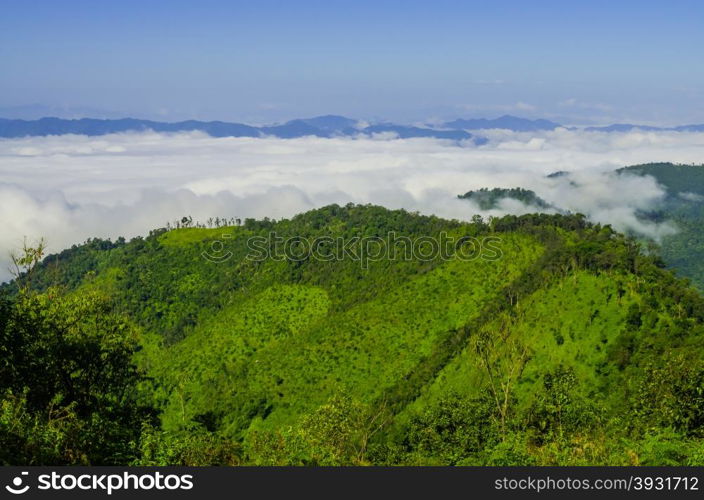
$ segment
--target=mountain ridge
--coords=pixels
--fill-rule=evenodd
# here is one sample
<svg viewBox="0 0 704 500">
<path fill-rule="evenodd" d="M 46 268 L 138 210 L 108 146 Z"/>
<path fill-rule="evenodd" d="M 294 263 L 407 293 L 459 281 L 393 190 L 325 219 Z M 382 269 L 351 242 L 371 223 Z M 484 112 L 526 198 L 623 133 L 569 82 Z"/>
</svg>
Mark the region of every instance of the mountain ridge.
<svg viewBox="0 0 704 500">
<path fill-rule="evenodd" d="M 201 131 L 213 137 L 261 137 L 270 136 L 287 139 L 311 136 L 325 138 L 344 136 L 370 135 L 382 133 L 396 134 L 399 138 L 432 138 L 458 140 L 468 140 L 473 138 L 482 143 L 484 139 L 462 130 L 445 130 L 399 125 L 389 123 L 359 126 L 357 120 L 335 115 L 325 115 L 311 118 L 291 120 L 281 124 L 262 126 L 252 126 L 240 123 L 190 120 L 177 122 L 162 122 L 130 118 L 118 119 L 93 119 L 89 118 L 65 119 L 49 117 L 36 120 L 6 119 L 0 117 L 0 137 L 9 138 L 71 134 L 98 136 L 113 133 L 153 131 L 167 133 Z"/>
<path fill-rule="evenodd" d="M 533 120 L 529 119 L 516 117 L 511 115 L 504 115 L 495 119 L 487 119 L 483 118 L 477 119 L 459 119 L 444 123 L 443 127 L 471 130 L 498 129 L 505 129 L 522 132 L 529 131 L 553 130 L 563 126 L 558 123 L 543 119 L 537 119 Z"/>
<path fill-rule="evenodd" d="M 400 138 L 433 138 L 459 141 L 472 139 L 479 145 L 486 143 L 486 139 L 470 132 L 494 129 L 503 129 L 518 132 L 531 132 L 550 131 L 565 127 L 558 123 L 543 119 L 530 119 L 507 115 L 492 119 L 458 119 L 435 126 L 419 126 L 382 122 L 369 124 L 350 118 L 338 115 L 322 115 L 309 118 L 294 119 L 283 123 L 259 126 L 233 122 L 188 120 L 176 122 L 164 122 L 131 118 L 108 119 L 86 118 L 69 119 L 49 117 L 32 120 L 0 118 L 0 137 L 7 138 L 71 134 L 98 136 L 113 133 L 152 131 L 166 133 L 200 131 L 214 137 L 259 137 L 270 136 L 289 139 L 310 136 L 325 138 L 391 133 Z M 704 132 L 704 124 L 694 124 L 671 127 L 661 127 L 630 124 L 613 124 L 606 126 L 591 126 L 580 129 L 589 132 L 627 132 L 635 130 L 650 131 Z M 580 130 L 570 126 L 569 130 Z"/>
</svg>

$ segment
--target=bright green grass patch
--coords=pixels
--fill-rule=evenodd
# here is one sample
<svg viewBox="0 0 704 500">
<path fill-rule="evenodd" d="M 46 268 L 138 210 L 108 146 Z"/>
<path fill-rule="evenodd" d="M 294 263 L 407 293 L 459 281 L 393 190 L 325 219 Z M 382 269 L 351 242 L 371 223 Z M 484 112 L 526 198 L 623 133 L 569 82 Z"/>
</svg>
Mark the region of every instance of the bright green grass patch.
<svg viewBox="0 0 704 500">
<path fill-rule="evenodd" d="M 229 406 L 242 384 L 246 383 L 250 364 L 259 363 L 257 353 L 266 345 L 289 342 L 303 328 L 308 326 L 326 313 L 329 307 L 329 300 L 325 291 L 318 288 L 293 285 L 280 285 L 266 290 L 240 306 L 226 309 L 200 326 L 197 331 L 173 347 L 165 349 L 151 349 L 148 357 L 142 361 L 153 376 L 159 377 L 162 389 L 157 393 L 157 399 L 163 399 L 166 406 L 163 417 L 165 428 L 177 428 L 191 419 L 214 414 Z"/>
<path fill-rule="evenodd" d="M 158 238 L 159 243 L 166 247 L 176 247 L 195 243 L 199 243 L 209 239 L 218 239 L 226 235 L 225 238 L 230 238 L 234 235 L 238 234 L 240 228 L 232 225 L 227 227 L 213 228 L 184 228 L 172 230 L 161 234 Z"/>
<path fill-rule="evenodd" d="M 123 269 L 116 267 L 111 267 L 104 269 L 99 273 L 90 273 L 87 275 L 74 293 L 84 293 L 92 291 L 101 291 L 110 295 L 114 294 L 118 281 L 124 277 L 125 273 Z"/>
</svg>

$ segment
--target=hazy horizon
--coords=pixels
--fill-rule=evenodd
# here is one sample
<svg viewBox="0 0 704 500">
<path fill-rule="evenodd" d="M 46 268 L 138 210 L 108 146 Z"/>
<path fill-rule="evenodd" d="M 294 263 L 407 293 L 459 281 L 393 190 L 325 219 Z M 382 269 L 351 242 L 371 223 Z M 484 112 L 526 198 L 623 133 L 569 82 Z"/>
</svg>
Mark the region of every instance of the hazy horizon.
<svg viewBox="0 0 704 500">
<path fill-rule="evenodd" d="M 409 123 L 469 117 L 494 117 L 507 114 L 585 125 L 621 122 L 668 125 L 704 122 L 704 67 L 696 50 L 686 50 L 704 44 L 701 22 L 704 6 L 699 2 L 591 2 L 577 5 L 548 1 L 528 3 L 512 0 L 500 2 L 357 2 L 353 5 L 308 1 L 293 4 L 271 1 L 252 3 L 208 0 L 195 4 L 128 1 L 107 5 L 83 1 L 60 3 L 44 1 L 5 4 L 0 22 L 0 59 L 5 73 L 0 81 L 0 108 L 40 105 L 85 116 L 146 118 L 173 121 L 186 119 L 217 120 L 262 124 L 325 114 L 338 114 L 361 119 Z"/>
<path fill-rule="evenodd" d="M 32 121 L 44 118 L 77 119 L 95 119 L 108 120 L 131 119 L 170 123 L 189 121 L 239 123 L 254 126 L 267 126 L 284 124 L 290 121 L 328 116 L 338 116 L 357 120 L 361 123 L 390 123 L 395 122 L 389 118 L 348 115 L 332 112 L 310 115 L 293 115 L 282 118 L 255 122 L 244 120 L 219 118 L 215 116 L 204 118 L 195 118 L 191 116 L 170 116 L 151 115 L 147 113 L 137 114 L 121 113 L 102 109 L 67 106 L 51 106 L 35 103 L 35 104 L 0 107 L 0 119 L 15 119 Z M 548 117 L 541 114 L 498 112 L 494 113 L 469 113 L 443 116 L 431 116 L 426 119 L 408 120 L 397 120 L 396 124 L 403 125 L 429 127 L 438 126 L 446 122 L 458 119 L 492 120 L 507 117 L 530 120 L 549 120 L 565 127 L 599 127 L 620 124 L 660 127 L 664 128 L 687 125 L 697 125 L 704 124 L 704 118 L 687 122 L 670 121 L 662 122 L 631 119 L 597 120 L 573 118 L 567 116 L 555 117 Z"/>
</svg>

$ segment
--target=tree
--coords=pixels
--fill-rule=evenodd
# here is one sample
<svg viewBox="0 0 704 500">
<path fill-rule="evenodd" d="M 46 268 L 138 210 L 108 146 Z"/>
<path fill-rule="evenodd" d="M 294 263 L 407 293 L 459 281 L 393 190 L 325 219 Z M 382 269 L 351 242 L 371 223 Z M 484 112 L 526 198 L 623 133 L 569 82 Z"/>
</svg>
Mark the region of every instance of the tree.
<svg viewBox="0 0 704 500">
<path fill-rule="evenodd" d="M 368 465 L 367 453 L 371 439 L 387 425 L 391 417 L 384 402 L 376 408 L 354 400 L 348 396 L 336 395 L 310 414 L 303 417 L 297 426 L 273 431 L 267 430 L 250 430 L 246 441 L 249 459 L 258 465 L 313 465 L 328 466 L 351 465 Z"/>
<path fill-rule="evenodd" d="M 488 447 L 493 446 L 498 440 L 495 424 L 491 418 L 495 410 L 493 397 L 486 393 L 477 399 L 470 399 L 455 393 L 451 393 L 411 417 L 407 433 L 407 447 L 411 453 L 418 454 L 421 462 L 428 460 L 447 465 L 455 465 L 473 457 L 477 460 L 479 455 Z"/>
<path fill-rule="evenodd" d="M 489 390 L 494 401 L 498 416 L 499 426 L 502 436 L 506 437 L 506 428 L 512 402 L 513 390 L 525 367 L 530 358 L 530 350 L 520 339 L 510 335 L 510 329 L 505 321 L 501 326 L 501 331 L 495 334 L 485 330 L 480 332 L 474 341 L 474 350 L 477 355 L 480 365 L 488 377 Z"/>
<path fill-rule="evenodd" d="M 31 280 L 33 272 L 37 265 L 41 262 L 45 255 L 47 245 L 45 239 L 41 238 L 32 245 L 28 243 L 26 236 L 23 241 L 22 248 L 18 251 L 12 251 L 10 255 L 12 266 L 9 270 L 13 276 L 18 287 L 23 288 L 29 288 L 31 285 Z"/>
<path fill-rule="evenodd" d="M 142 378 L 131 360 L 138 344 L 128 323 L 112 311 L 107 298 L 95 293 L 65 296 L 54 288 L 43 295 L 24 290 L 13 302 L 2 301 L 0 327 L 0 463 L 23 465 L 99 464 L 106 465 L 124 463 L 138 453 L 139 432 L 143 422 L 154 422 L 154 409 L 139 402 L 137 387 Z"/>
<path fill-rule="evenodd" d="M 366 463 L 366 454 L 368 445 L 371 438 L 384 427 L 389 418 L 386 414 L 386 405 L 382 404 L 379 408 L 374 408 L 353 400 L 346 396 L 339 395 L 332 398 L 312 414 L 305 417 L 301 424 L 302 433 L 305 440 L 310 447 L 316 462 L 322 465 L 361 465 Z"/>
</svg>

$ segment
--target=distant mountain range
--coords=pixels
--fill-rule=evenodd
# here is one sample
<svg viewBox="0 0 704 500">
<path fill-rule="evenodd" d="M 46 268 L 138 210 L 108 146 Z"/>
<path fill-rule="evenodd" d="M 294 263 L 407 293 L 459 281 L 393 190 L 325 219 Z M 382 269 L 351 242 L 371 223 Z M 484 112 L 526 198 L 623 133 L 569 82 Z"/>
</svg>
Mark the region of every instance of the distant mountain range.
<svg viewBox="0 0 704 500">
<path fill-rule="evenodd" d="M 93 119 L 87 118 L 77 119 L 43 118 L 36 120 L 6 119 L 0 118 L 0 137 L 11 138 L 34 136 L 73 134 L 93 136 L 132 131 L 181 132 L 200 131 L 214 137 L 255 137 L 272 136 L 280 138 L 296 138 L 310 136 L 329 138 L 339 136 L 370 135 L 384 133 L 396 134 L 400 138 L 434 138 L 456 140 L 466 140 L 473 139 L 477 143 L 484 143 L 486 139 L 474 135 L 464 130 L 444 130 L 401 125 L 387 123 L 368 126 L 362 125 L 356 120 L 340 116 L 328 115 L 305 119 L 296 119 L 277 125 L 258 127 L 243 124 L 218 121 L 203 122 L 193 120 L 171 123 L 129 118 L 121 119 Z"/>
<path fill-rule="evenodd" d="M 654 131 L 666 131 L 689 132 L 704 132 L 704 124 L 694 124 L 671 127 L 662 127 L 642 125 L 632 124 L 614 124 L 609 126 L 597 127 L 588 127 L 584 130 L 590 131 L 613 132 L 628 132 L 633 130 Z"/>
<path fill-rule="evenodd" d="M 246 124 L 217 121 L 200 121 L 162 122 L 130 118 L 116 119 L 97 119 L 91 118 L 69 119 L 50 117 L 33 120 L 0 118 L 0 137 L 7 138 L 71 134 L 96 136 L 114 133 L 151 130 L 157 132 L 181 132 L 200 131 L 214 137 L 256 137 L 271 136 L 281 138 L 296 138 L 308 136 L 328 138 L 332 137 L 383 134 L 394 134 L 399 138 L 435 138 L 459 141 L 470 140 L 479 145 L 488 142 L 485 138 L 473 134 L 469 131 L 504 129 L 520 132 L 550 131 L 564 126 L 545 119 L 534 120 L 507 115 L 494 119 L 459 119 L 436 126 L 413 126 L 390 123 L 363 124 L 357 120 L 337 115 L 325 115 L 306 119 L 296 119 L 280 124 L 265 126 L 251 126 Z M 626 132 L 634 130 L 657 131 L 679 131 L 704 132 L 704 124 L 672 127 L 658 127 L 630 124 L 614 124 L 608 126 L 584 128 L 588 131 L 611 132 Z"/>
<path fill-rule="evenodd" d="M 460 119 L 445 123 L 443 127 L 454 129 L 476 130 L 495 129 L 505 129 L 522 132 L 529 131 L 552 130 L 563 126 L 560 124 L 543 119 L 532 120 L 509 115 L 505 115 L 495 119 Z"/>
</svg>

